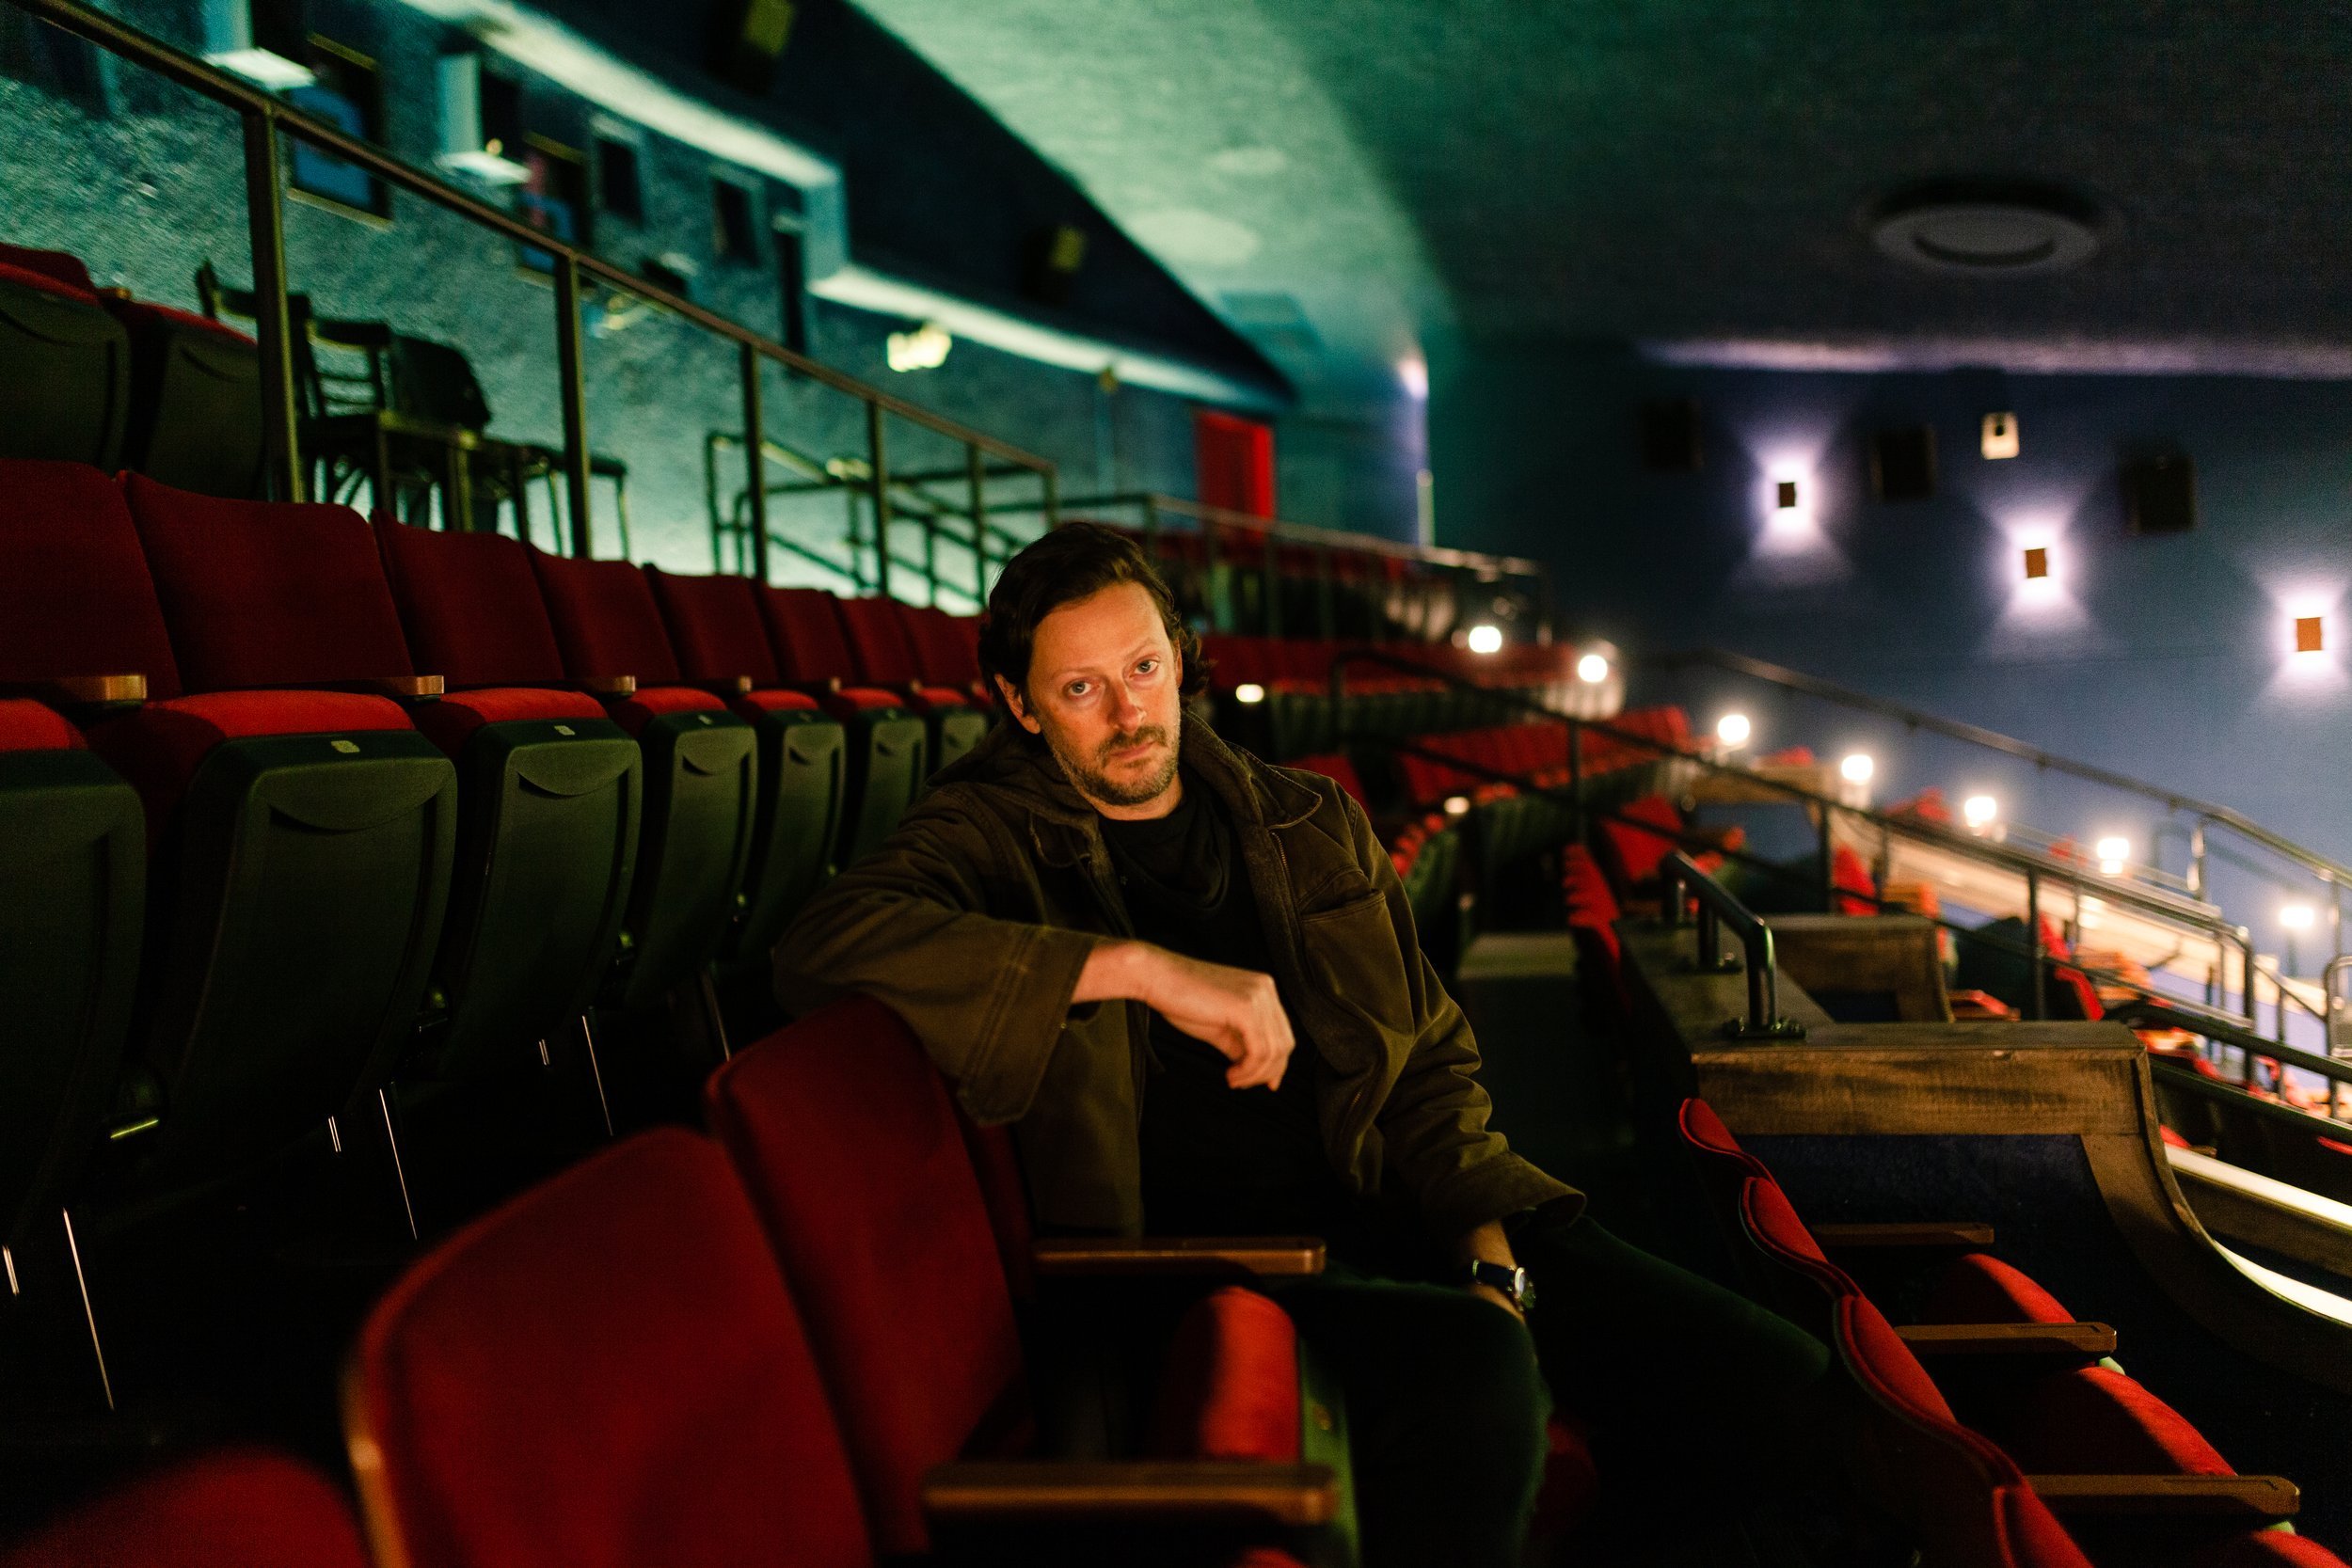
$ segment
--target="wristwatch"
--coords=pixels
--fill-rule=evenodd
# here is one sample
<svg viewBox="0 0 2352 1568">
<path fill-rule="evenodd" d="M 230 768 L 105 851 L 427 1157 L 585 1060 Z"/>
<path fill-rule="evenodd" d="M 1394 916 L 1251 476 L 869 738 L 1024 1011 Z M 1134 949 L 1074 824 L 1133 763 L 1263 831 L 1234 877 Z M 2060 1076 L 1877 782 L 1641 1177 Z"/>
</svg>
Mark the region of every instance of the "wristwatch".
<svg viewBox="0 0 2352 1568">
<path fill-rule="evenodd" d="M 1534 1283 L 1524 1268 L 1479 1260 L 1467 1265 L 1463 1284 L 1488 1286 L 1508 1297 L 1522 1314 L 1532 1312 L 1537 1300 Z"/>
</svg>

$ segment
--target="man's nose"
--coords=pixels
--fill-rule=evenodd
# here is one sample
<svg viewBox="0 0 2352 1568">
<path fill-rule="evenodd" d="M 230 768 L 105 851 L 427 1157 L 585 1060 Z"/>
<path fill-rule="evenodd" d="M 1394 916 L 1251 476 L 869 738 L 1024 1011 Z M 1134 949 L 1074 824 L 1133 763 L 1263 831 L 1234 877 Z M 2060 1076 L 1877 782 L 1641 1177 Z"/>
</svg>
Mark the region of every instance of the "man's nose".
<svg viewBox="0 0 2352 1568">
<path fill-rule="evenodd" d="M 1141 725 L 1146 716 L 1144 708 L 1134 697 L 1128 686 L 1121 682 L 1114 686 L 1115 701 L 1115 716 L 1120 733 L 1131 733 Z"/>
</svg>

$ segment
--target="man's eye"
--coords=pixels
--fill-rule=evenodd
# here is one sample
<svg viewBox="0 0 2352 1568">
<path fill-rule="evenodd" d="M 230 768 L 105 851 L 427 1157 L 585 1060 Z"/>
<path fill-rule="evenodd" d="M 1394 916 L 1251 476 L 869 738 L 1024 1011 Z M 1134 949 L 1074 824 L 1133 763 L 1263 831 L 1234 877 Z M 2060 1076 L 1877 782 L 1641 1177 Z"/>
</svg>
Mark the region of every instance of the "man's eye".
<svg viewBox="0 0 2352 1568">
<path fill-rule="evenodd" d="M 1065 689 L 1065 695 L 1074 700 L 1085 696 L 1090 689 L 1088 683 L 1076 682 L 1069 685 Z"/>
<path fill-rule="evenodd" d="M 1139 662 L 1136 668 L 1138 674 L 1148 674 L 1156 671 L 1159 666 L 1159 661 L 1155 658 L 1148 658 Z"/>
</svg>

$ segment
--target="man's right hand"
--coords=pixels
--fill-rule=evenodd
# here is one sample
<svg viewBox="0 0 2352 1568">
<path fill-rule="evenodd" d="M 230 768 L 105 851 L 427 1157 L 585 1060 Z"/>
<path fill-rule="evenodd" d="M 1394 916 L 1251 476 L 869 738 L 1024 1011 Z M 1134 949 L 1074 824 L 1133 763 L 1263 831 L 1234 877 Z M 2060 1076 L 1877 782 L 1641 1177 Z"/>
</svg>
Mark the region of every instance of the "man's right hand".
<svg viewBox="0 0 2352 1568">
<path fill-rule="evenodd" d="M 1104 943 L 1089 958 L 1073 998 L 1073 1003 L 1115 999 L 1139 1000 L 1185 1033 L 1205 1041 L 1229 1058 L 1228 1085 L 1236 1088 L 1280 1085 L 1295 1041 L 1273 978 L 1265 974 L 1197 960 L 1142 942 Z"/>
</svg>

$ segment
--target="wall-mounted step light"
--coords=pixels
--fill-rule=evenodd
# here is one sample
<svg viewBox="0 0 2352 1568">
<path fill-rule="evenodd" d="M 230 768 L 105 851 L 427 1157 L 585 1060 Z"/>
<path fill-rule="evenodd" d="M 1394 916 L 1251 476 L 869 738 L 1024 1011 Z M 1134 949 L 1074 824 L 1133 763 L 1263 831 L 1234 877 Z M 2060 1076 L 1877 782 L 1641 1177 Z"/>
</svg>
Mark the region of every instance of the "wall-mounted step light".
<svg viewBox="0 0 2352 1568">
<path fill-rule="evenodd" d="M 301 5 L 280 2 L 258 6 L 251 0 L 204 0 L 201 22 L 204 57 L 208 62 L 275 93 L 312 86 L 317 78 L 306 61 L 310 51 Z"/>
<path fill-rule="evenodd" d="M 1867 753 L 1855 752 L 1846 756 L 1839 765 L 1839 772 L 1842 779 L 1851 784 L 1863 784 L 1868 783 L 1875 773 L 1874 759 Z"/>
<path fill-rule="evenodd" d="M 2045 546 L 2026 547 L 2023 551 L 2025 578 L 2029 580 L 2046 579 L 2050 574 L 2049 549 Z"/>
<path fill-rule="evenodd" d="M 1468 630 L 1466 641 L 1470 652 L 1480 655 L 1493 655 L 1500 651 L 1503 643 L 1503 634 L 1499 627 L 1490 624 L 1481 624 L 1472 626 Z"/>
<path fill-rule="evenodd" d="M 532 170 L 515 156 L 521 151 L 520 92 L 516 82 L 484 71 L 481 54 L 469 51 L 442 55 L 437 64 L 439 149 L 434 161 L 442 168 L 466 174 L 492 185 L 515 185 L 530 180 Z"/>
<path fill-rule="evenodd" d="M 1981 427 L 1980 449 L 1982 457 L 1989 460 L 2013 459 L 2020 453 L 2020 438 L 2017 420 L 2015 414 L 2003 412 L 1984 414 Z"/>
<path fill-rule="evenodd" d="M 1991 826 L 1997 817 L 1998 808 L 1995 798 L 1989 795 L 1975 795 L 1965 799 L 1963 804 L 1963 820 L 1971 830 L 1980 832 Z"/>
<path fill-rule="evenodd" d="M 2301 616 L 2295 619 L 2295 647 L 2297 654 L 2316 654 L 2324 651 L 2324 634 L 2323 618 L 2318 616 Z"/>
<path fill-rule="evenodd" d="M 2131 845 L 2129 839 L 2120 836 L 2106 836 L 2097 840 L 2094 847 L 2099 870 L 2103 875 L 2119 876 L 2123 873 L 2131 853 Z"/>
<path fill-rule="evenodd" d="M 1716 727 L 1717 739 L 1725 747 L 1735 749 L 1745 745 L 1752 736 L 1752 723 L 1745 715 L 1737 712 L 1726 714 L 1720 719 Z"/>
<path fill-rule="evenodd" d="M 1610 673 L 1610 662 L 1605 657 L 1597 653 L 1588 653 L 1581 657 L 1576 667 L 1579 678 L 1586 684 L 1599 684 L 1607 680 Z"/>
<path fill-rule="evenodd" d="M 2128 527 L 2134 534 L 2185 532 L 2195 529 L 2197 516 L 2193 463 L 2185 451 L 2168 446 L 2142 452 L 2126 463 L 2121 477 Z"/>
<path fill-rule="evenodd" d="M 1784 512 L 1793 512 L 1801 505 L 1799 482 L 1793 479 L 1782 479 L 1775 483 L 1775 505 L 1777 510 Z"/>
</svg>

